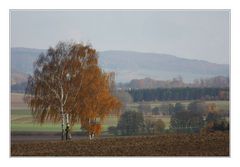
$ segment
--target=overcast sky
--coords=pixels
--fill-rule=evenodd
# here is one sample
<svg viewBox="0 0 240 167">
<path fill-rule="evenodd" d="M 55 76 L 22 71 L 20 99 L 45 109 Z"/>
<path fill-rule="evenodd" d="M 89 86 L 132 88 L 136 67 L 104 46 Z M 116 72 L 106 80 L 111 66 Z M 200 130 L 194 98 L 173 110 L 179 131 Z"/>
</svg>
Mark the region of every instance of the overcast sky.
<svg viewBox="0 0 240 167">
<path fill-rule="evenodd" d="M 69 40 L 89 42 L 99 51 L 108 50 L 125 50 L 171 54 L 179 57 L 204 60 L 217 63 L 229 64 L 229 44 L 230 26 L 229 11 L 225 10 L 221 11 L 215 10 L 211 11 L 207 10 L 199 11 L 165 11 L 157 10 L 153 11 L 149 10 L 145 11 L 96 11 L 92 10 L 74 11 L 32 11 L 12 10 L 10 14 L 11 18 L 10 22 L 11 30 L 11 47 L 22 47 L 46 49 L 50 46 L 55 46 L 59 40 Z"/>
</svg>

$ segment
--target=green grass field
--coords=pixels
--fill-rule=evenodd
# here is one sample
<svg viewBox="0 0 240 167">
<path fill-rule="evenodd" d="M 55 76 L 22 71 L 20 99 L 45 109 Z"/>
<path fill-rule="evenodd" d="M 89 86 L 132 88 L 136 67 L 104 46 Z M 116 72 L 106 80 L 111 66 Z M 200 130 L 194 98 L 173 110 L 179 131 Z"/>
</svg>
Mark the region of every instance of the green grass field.
<svg viewBox="0 0 240 167">
<path fill-rule="evenodd" d="M 178 102 L 182 103 L 186 108 L 189 104 L 190 103 L 194 101 L 195 100 L 185 100 L 181 101 L 159 101 L 149 102 L 145 102 L 145 103 L 150 105 L 152 107 L 150 108 L 159 107 L 164 104 L 171 104 L 175 105 Z M 211 103 L 215 103 L 217 107 L 217 109 L 228 111 L 229 111 L 229 101 L 222 101 L 218 100 L 220 101 L 205 101 L 207 104 Z M 139 105 L 139 103 L 131 103 L 133 104 L 129 104 L 128 107 L 129 110 L 133 110 L 137 111 L 137 109 Z"/>
<path fill-rule="evenodd" d="M 34 123 L 32 115 L 30 111 L 27 107 L 23 100 L 23 94 L 17 93 L 12 93 L 11 96 L 11 131 L 14 132 L 27 132 L 25 131 L 32 132 L 58 132 L 62 129 L 60 123 L 56 124 L 50 123 L 52 122 L 47 122 L 41 125 L 36 123 Z M 118 117 L 116 116 L 109 116 L 104 122 L 102 126 L 104 132 L 105 131 L 106 131 L 109 126 L 116 126 L 118 121 Z M 79 125 L 75 125 L 73 128 L 73 131 L 80 131 L 80 123 Z"/>
<path fill-rule="evenodd" d="M 23 131 L 46 132 L 55 132 L 60 130 L 61 128 L 61 127 L 60 123 L 56 124 L 54 124 L 50 122 L 45 123 L 41 125 L 36 123 L 34 123 L 31 113 L 29 110 L 25 110 L 21 109 L 20 110 L 14 109 L 15 110 L 11 110 L 11 131 L 13 132 L 18 131 L 18 132 Z M 109 116 L 104 122 L 102 126 L 104 132 L 105 131 L 106 131 L 109 126 L 116 126 L 118 121 L 118 117 L 116 116 Z M 80 125 L 76 125 L 73 127 L 73 131 L 80 131 Z"/>
<path fill-rule="evenodd" d="M 54 124 L 50 122 L 45 123 L 41 125 L 34 123 L 32 116 L 30 111 L 24 103 L 22 99 L 23 95 L 21 94 L 12 94 L 11 97 L 11 131 L 14 132 L 22 132 L 26 131 L 41 132 L 58 132 L 62 129 L 60 123 L 56 124 Z M 116 116 L 109 116 L 104 122 L 102 126 L 104 132 L 105 131 L 107 130 L 109 126 L 116 126 L 119 118 Z M 173 101 L 161 102 L 157 102 L 153 101 L 155 102 L 148 102 L 146 103 L 150 104 L 151 108 L 158 106 L 158 107 L 162 105 L 163 104 L 174 104 L 178 102 L 180 102 L 186 106 L 193 101 Z M 215 103 L 218 109 L 229 111 L 229 101 L 206 101 L 206 103 Z M 147 117 L 151 117 L 151 119 L 161 119 L 165 122 L 166 128 L 169 128 L 170 120 L 170 116 L 153 116 L 149 115 L 151 116 L 144 116 Z M 131 110 L 137 110 L 139 103 L 133 103 L 128 105 L 128 109 Z M 76 125 L 73 127 L 73 131 L 80 131 L 80 125 Z"/>
</svg>

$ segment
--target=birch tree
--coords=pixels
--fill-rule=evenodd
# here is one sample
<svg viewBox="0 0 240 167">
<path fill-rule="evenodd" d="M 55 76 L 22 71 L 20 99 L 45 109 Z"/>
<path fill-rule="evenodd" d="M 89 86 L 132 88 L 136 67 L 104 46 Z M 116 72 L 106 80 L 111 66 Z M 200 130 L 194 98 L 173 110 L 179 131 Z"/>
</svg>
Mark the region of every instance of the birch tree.
<svg viewBox="0 0 240 167">
<path fill-rule="evenodd" d="M 80 123 L 91 135 L 94 128 L 94 133 L 100 133 L 101 124 L 92 123 L 99 119 L 101 123 L 110 112 L 118 111 L 121 105 L 117 98 L 111 94 L 110 87 L 111 80 L 108 73 L 105 73 L 98 65 L 98 58 L 96 50 L 90 46 L 81 44 L 60 42 L 56 46 L 55 48 L 50 47 L 45 54 L 42 53 L 39 57 L 34 66 L 34 72 L 32 76 L 29 76 L 25 96 L 25 100 L 32 112 L 34 120 L 42 125 L 46 121 L 52 121 L 55 123 L 61 122 L 62 134 L 62 140 L 64 140 L 64 128 L 65 124 L 72 126 L 77 123 Z"/>
</svg>

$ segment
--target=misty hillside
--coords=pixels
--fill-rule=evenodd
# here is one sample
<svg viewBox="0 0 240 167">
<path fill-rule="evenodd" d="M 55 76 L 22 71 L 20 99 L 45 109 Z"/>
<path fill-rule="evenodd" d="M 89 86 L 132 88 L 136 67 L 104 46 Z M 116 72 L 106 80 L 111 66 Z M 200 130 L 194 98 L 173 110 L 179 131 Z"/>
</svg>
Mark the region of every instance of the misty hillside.
<svg viewBox="0 0 240 167">
<path fill-rule="evenodd" d="M 13 70 L 12 69 L 11 78 L 11 85 L 18 84 L 23 83 L 21 82 L 26 82 L 26 81 L 28 77 L 29 76 L 25 73 L 20 72 Z"/>
<path fill-rule="evenodd" d="M 20 73 L 31 74 L 33 71 L 33 62 L 36 61 L 36 60 L 40 53 L 45 52 L 45 50 L 38 49 L 22 48 L 11 48 L 11 69 L 14 73 L 15 71 Z"/>
<path fill-rule="evenodd" d="M 206 61 L 187 59 L 177 57 L 172 55 L 151 53 L 147 53 L 127 51 L 104 51 L 99 53 L 99 59 L 100 65 L 104 70 L 108 71 L 112 71 L 116 72 L 116 82 L 128 82 L 133 79 L 140 79 L 148 77 L 155 79 L 162 80 L 168 80 L 174 77 L 181 76 L 184 81 L 191 81 L 197 78 L 206 78 L 216 76 L 229 76 L 229 65 L 224 65 L 212 63 Z M 32 73 L 33 69 L 33 63 L 41 52 L 44 52 L 45 50 L 38 49 L 22 48 L 11 48 L 11 61 L 12 77 L 14 72 L 22 73 L 27 74 Z"/>
<path fill-rule="evenodd" d="M 148 77 L 160 80 L 166 80 L 171 79 L 175 77 L 181 76 L 186 81 L 191 81 L 197 78 L 206 78 L 220 75 L 224 76 L 228 76 L 229 70 L 229 65 L 224 65 L 212 63 L 206 61 L 187 59 L 177 57 L 172 55 L 164 54 L 147 53 L 124 51 L 105 51 L 100 53 L 100 63 L 103 68 L 110 71 L 117 71 L 117 80 L 121 82 L 125 82 L 129 81 L 133 79 L 140 79 Z"/>
</svg>

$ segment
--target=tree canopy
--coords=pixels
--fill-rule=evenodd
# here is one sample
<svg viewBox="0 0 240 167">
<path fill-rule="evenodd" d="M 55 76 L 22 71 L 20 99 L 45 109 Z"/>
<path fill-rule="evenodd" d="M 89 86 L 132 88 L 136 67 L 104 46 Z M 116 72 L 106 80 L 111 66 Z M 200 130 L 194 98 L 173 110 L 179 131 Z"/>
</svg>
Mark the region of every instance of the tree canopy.
<svg viewBox="0 0 240 167">
<path fill-rule="evenodd" d="M 96 126 L 96 120 L 103 121 L 104 119 L 110 112 L 119 110 L 121 105 L 117 98 L 112 94 L 111 85 L 113 81 L 110 73 L 105 72 L 98 66 L 98 58 L 96 50 L 89 45 L 74 43 L 59 42 L 55 48 L 50 47 L 45 54 L 43 53 L 40 55 L 34 66 L 34 72 L 32 76 L 29 76 L 25 95 L 25 99 L 32 112 L 35 121 L 43 124 L 46 120 L 50 120 L 56 123 L 62 120 L 62 129 L 65 122 L 64 116 L 68 115 L 66 122 L 73 126 L 74 124 L 79 123 L 91 134 L 94 128 L 99 133 L 101 126 Z"/>
<path fill-rule="evenodd" d="M 203 113 L 206 112 L 207 106 L 205 102 L 203 101 L 193 101 L 195 102 L 191 102 L 188 106 L 186 111 L 185 106 L 180 103 L 176 103 L 175 106 L 174 111 L 176 111 L 172 114 L 170 124 L 171 129 L 176 130 L 174 131 L 188 132 L 195 131 L 199 131 L 204 125 Z"/>
<path fill-rule="evenodd" d="M 144 127 L 144 120 L 143 113 L 141 112 L 129 111 L 127 111 L 122 114 L 118 123 L 118 129 L 121 131 L 122 135 L 132 135 L 137 134 L 142 131 L 142 130 Z"/>
</svg>

